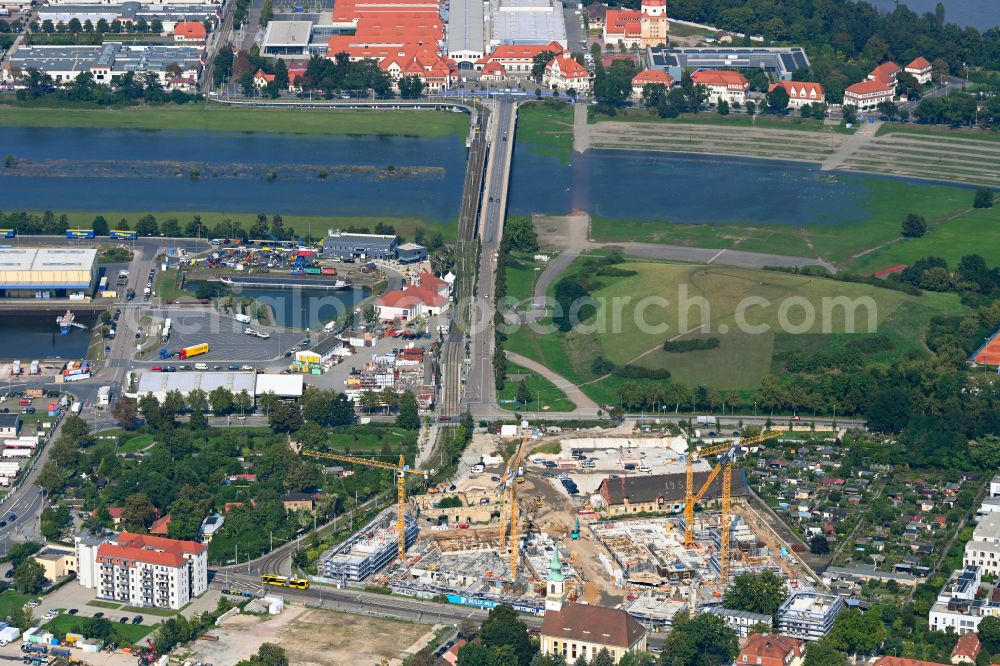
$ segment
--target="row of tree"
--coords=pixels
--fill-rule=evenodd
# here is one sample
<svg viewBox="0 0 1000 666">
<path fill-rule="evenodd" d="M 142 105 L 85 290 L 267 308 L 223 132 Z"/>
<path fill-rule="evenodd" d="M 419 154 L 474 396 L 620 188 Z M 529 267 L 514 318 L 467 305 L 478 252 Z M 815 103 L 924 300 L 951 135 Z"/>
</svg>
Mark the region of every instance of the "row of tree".
<svg viewBox="0 0 1000 666">
<path fill-rule="evenodd" d="M 160 105 L 168 103 L 181 104 L 202 100 L 201 95 L 189 94 L 177 89 L 167 92 L 164 88 L 158 74 L 152 72 L 144 74 L 129 72 L 115 76 L 109 86 L 97 81 L 91 72 L 81 72 L 68 86 L 57 86 L 49 74 L 31 68 L 18 75 L 22 86 L 16 92 L 17 99 L 22 102 L 54 102 L 91 103 L 103 106 L 133 105 L 141 103 Z M 166 73 L 170 76 L 179 76 L 184 72 L 179 64 L 171 63 L 166 66 Z"/>
</svg>

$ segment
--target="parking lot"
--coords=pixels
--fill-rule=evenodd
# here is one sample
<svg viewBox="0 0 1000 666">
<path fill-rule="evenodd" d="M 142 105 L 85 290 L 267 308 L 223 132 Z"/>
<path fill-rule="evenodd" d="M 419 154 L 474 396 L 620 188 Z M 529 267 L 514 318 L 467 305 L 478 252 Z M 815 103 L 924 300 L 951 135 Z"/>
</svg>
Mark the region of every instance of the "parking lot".
<svg viewBox="0 0 1000 666">
<path fill-rule="evenodd" d="M 144 327 L 142 340 L 144 352 L 142 359 L 150 361 L 159 360 L 159 349 L 164 347 L 174 354 L 181 348 L 204 343 L 209 344 L 209 352 L 192 359 L 190 363 L 200 362 L 211 363 L 217 361 L 266 361 L 280 357 L 305 338 L 303 333 L 278 330 L 256 324 L 249 325 L 209 312 L 194 312 L 179 310 L 168 310 L 158 314 L 157 320 Z M 163 344 L 161 336 L 163 317 L 171 319 L 171 330 L 168 342 Z M 244 333 L 247 327 L 268 333 L 270 337 L 266 340 Z M 178 358 L 172 357 L 170 362 L 176 366 Z"/>
</svg>

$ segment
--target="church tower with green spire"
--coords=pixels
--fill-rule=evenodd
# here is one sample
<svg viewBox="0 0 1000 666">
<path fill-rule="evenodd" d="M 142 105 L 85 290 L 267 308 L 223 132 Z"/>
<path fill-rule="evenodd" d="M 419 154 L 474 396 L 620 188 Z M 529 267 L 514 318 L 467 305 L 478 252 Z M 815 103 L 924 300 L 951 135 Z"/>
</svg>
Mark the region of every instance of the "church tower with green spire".
<svg viewBox="0 0 1000 666">
<path fill-rule="evenodd" d="M 562 565 L 559 553 L 558 546 L 554 546 L 554 552 L 547 578 L 547 584 L 545 608 L 546 612 L 551 611 L 561 611 L 564 599 L 565 591 L 565 578 L 562 572 Z"/>
</svg>

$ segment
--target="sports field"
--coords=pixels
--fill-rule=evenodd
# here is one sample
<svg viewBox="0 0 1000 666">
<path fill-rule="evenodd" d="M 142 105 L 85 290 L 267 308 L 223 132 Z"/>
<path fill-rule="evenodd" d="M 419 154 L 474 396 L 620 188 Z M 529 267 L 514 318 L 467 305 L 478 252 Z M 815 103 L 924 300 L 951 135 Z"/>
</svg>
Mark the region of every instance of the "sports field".
<svg viewBox="0 0 1000 666">
<path fill-rule="evenodd" d="M 775 354 L 794 349 L 798 340 L 807 338 L 814 348 L 859 336 L 881 334 L 893 340 L 893 354 L 898 356 L 921 346 L 923 333 L 932 315 L 964 310 L 956 295 L 927 293 L 919 297 L 867 285 L 758 270 L 678 264 L 630 263 L 626 266 L 639 274 L 621 278 L 600 278 L 604 286 L 592 295 L 601 303 L 594 321 L 598 331 L 542 334 L 522 328 L 508 340 L 507 349 L 534 359 L 577 384 L 597 402 L 616 402 L 615 389 L 624 379 L 596 375 L 590 365 L 599 354 L 616 364 L 669 370 L 673 380 L 687 385 L 732 390 L 752 390 L 773 367 Z M 720 346 L 711 350 L 671 353 L 661 350 L 665 340 L 717 337 Z M 847 299 L 856 318 L 852 330 L 845 309 L 830 299 Z M 807 309 L 816 315 L 810 324 L 805 318 Z M 667 305 L 652 303 L 649 298 L 666 299 Z M 875 329 L 869 332 L 869 312 Z M 745 324 L 738 320 L 742 310 Z"/>
</svg>

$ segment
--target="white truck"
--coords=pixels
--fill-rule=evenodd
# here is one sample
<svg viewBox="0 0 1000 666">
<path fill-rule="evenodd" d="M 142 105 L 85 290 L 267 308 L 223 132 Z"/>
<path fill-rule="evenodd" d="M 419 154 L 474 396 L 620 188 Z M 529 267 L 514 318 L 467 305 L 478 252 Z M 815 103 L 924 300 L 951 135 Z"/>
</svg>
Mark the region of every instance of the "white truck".
<svg viewBox="0 0 1000 666">
<path fill-rule="evenodd" d="M 241 314 L 237 314 L 233 316 L 238 322 L 242 323 L 247 324 L 251 323 L 251 318 L 247 315 Z"/>
<path fill-rule="evenodd" d="M 72 405 L 70 410 L 72 414 L 76 415 L 80 415 L 82 411 L 83 406 L 81 402 L 74 402 Z"/>
<path fill-rule="evenodd" d="M 98 395 L 98 406 L 107 406 L 110 404 L 111 392 L 111 386 L 103 386 L 99 388 Z"/>
<path fill-rule="evenodd" d="M 25 458 L 29 457 L 33 454 L 33 450 L 28 448 L 5 448 L 2 453 L 2 458 Z"/>
<path fill-rule="evenodd" d="M 17 627 L 12 626 L 8 626 L 0 630 L 0 646 L 6 646 L 21 637 L 21 630 Z"/>
</svg>

